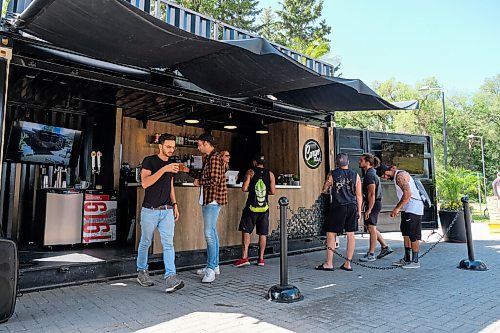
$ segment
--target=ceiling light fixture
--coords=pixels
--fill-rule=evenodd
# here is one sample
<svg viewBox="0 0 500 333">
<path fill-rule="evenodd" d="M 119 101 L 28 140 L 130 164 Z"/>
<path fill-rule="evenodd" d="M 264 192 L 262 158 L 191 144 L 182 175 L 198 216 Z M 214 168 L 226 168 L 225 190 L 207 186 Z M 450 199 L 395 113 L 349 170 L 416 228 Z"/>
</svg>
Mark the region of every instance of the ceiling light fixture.
<svg viewBox="0 0 500 333">
<path fill-rule="evenodd" d="M 184 121 L 185 123 L 190 124 L 197 124 L 201 121 L 196 117 L 194 115 L 194 105 L 191 106 L 191 111 L 187 117 Z"/>
<path fill-rule="evenodd" d="M 225 129 L 233 130 L 237 128 L 237 126 L 235 122 L 233 121 L 232 117 L 232 113 L 229 113 L 229 116 L 228 123 L 225 125 L 224 126 Z"/>
<path fill-rule="evenodd" d="M 268 134 L 269 132 L 267 128 L 264 124 L 263 120 L 262 118 L 261 123 L 257 128 L 255 132 L 255 133 L 260 134 Z"/>
</svg>

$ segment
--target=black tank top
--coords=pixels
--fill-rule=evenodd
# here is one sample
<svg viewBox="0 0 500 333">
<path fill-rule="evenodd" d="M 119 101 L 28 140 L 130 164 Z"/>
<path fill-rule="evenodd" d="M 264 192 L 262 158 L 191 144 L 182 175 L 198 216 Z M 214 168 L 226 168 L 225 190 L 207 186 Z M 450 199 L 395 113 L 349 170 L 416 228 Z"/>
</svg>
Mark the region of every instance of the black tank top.
<svg viewBox="0 0 500 333">
<path fill-rule="evenodd" d="M 256 194 L 255 185 L 261 178 L 264 183 L 266 187 L 265 198 L 265 203 L 268 203 L 268 196 L 270 189 L 270 173 L 268 169 L 255 167 L 251 169 L 255 172 L 252 178 L 251 178 L 248 190 L 248 196 L 246 204 L 246 208 L 248 209 L 250 205 L 256 202 Z"/>
<path fill-rule="evenodd" d="M 332 205 L 336 206 L 343 205 L 356 204 L 357 201 L 356 196 L 356 187 L 357 173 L 349 169 L 343 169 L 337 168 L 331 172 L 333 178 L 333 182 L 331 190 L 332 198 Z"/>
</svg>

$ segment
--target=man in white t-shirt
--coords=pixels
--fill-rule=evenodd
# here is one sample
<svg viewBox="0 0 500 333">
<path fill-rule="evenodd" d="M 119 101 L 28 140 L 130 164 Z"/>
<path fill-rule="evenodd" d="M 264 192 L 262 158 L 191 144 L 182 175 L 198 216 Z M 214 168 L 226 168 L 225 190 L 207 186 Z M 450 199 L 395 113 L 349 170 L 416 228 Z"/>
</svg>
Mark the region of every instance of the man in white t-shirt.
<svg viewBox="0 0 500 333">
<path fill-rule="evenodd" d="M 400 229 L 404 238 L 405 256 L 398 261 L 393 263 L 393 265 L 405 268 L 419 268 L 420 264 L 418 260 L 419 242 L 421 239 L 422 217 L 424 213 L 424 206 L 418 190 L 412 177 L 405 170 L 399 170 L 394 166 L 382 165 L 377 168 L 377 175 L 383 179 L 394 180 L 396 190 L 399 201 L 390 214 L 391 218 L 401 215 L 401 222 Z"/>
</svg>

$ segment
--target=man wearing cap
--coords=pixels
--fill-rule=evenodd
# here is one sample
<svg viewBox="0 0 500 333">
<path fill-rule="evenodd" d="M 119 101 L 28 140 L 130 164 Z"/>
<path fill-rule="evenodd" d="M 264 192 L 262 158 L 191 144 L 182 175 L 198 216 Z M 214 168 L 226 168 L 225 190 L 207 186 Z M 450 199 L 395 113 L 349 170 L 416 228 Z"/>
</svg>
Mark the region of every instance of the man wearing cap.
<svg viewBox="0 0 500 333">
<path fill-rule="evenodd" d="M 142 163 L 141 180 L 141 184 L 145 191 L 144 199 L 141 210 L 141 237 L 138 248 L 137 265 L 138 276 L 137 281 L 142 286 L 148 287 L 154 284 L 150 278 L 148 272 L 148 253 L 153 237 L 155 229 L 158 229 L 163 247 L 163 256 L 165 271 L 166 292 L 173 292 L 183 287 L 185 283 L 176 276 L 174 242 L 173 244 L 175 222 L 179 217 L 179 212 L 177 206 L 175 193 L 173 183 L 173 174 L 179 172 L 179 167 L 178 163 L 172 163 L 169 159 L 175 150 L 175 136 L 168 134 L 162 134 L 159 139 L 159 153 L 145 158 Z"/>
<path fill-rule="evenodd" d="M 399 201 L 390 214 L 391 218 L 401 215 L 401 222 L 400 227 L 404 240 L 405 253 L 404 257 L 398 261 L 393 263 L 394 266 L 401 266 L 404 268 L 420 268 L 420 263 L 418 262 L 419 242 L 421 239 L 421 231 L 422 217 L 424 213 L 424 206 L 418 190 L 412 177 L 405 170 L 397 170 L 396 166 L 391 166 L 382 164 L 377 169 L 377 175 L 383 179 L 394 180 L 396 191 Z"/>
<path fill-rule="evenodd" d="M 354 232 L 358 230 L 358 221 L 360 217 L 362 205 L 362 190 L 360 177 L 356 172 L 348 168 L 349 162 L 347 154 L 341 153 L 336 155 L 336 169 L 330 172 L 323 186 L 323 193 L 330 192 L 332 199 L 325 226 L 327 237 L 327 248 L 326 259 L 324 263 L 315 267 L 316 270 L 333 271 L 333 250 L 335 247 L 336 235 L 345 231 L 347 235 L 347 246 L 346 255 L 347 259 L 339 268 L 348 271 L 352 271 L 351 264 L 352 258 L 354 254 L 355 244 Z"/>
<path fill-rule="evenodd" d="M 239 229 L 242 233 L 242 257 L 234 263 L 234 267 L 242 267 L 250 264 L 248 258 L 248 249 L 250 242 L 250 235 L 256 226 L 256 232 L 259 236 L 259 257 L 257 261 L 257 266 L 264 266 L 264 254 L 267 238 L 269 226 L 269 214 L 268 195 L 274 195 L 276 191 L 274 174 L 271 171 L 264 168 L 265 157 L 261 154 L 257 154 L 253 159 L 253 168 L 248 170 L 245 175 L 244 181 L 242 187 L 242 192 L 248 192 L 248 196 L 245 207 L 243 210 L 241 220 L 239 225 Z"/>
<path fill-rule="evenodd" d="M 201 206 L 204 223 L 204 233 L 207 244 L 207 266 L 197 271 L 198 275 L 203 275 L 202 282 L 209 283 L 214 281 L 216 274 L 220 274 L 219 265 L 219 240 L 217 232 L 217 221 L 221 206 L 228 204 L 226 180 L 225 175 L 226 167 L 222 158 L 215 149 L 216 143 L 212 135 L 208 133 L 204 133 L 199 136 L 197 140 L 197 146 L 199 151 L 204 155 L 201 176 L 192 174 L 195 178 L 194 185 L 201 187 L 199 201 Z"/>
</svg>

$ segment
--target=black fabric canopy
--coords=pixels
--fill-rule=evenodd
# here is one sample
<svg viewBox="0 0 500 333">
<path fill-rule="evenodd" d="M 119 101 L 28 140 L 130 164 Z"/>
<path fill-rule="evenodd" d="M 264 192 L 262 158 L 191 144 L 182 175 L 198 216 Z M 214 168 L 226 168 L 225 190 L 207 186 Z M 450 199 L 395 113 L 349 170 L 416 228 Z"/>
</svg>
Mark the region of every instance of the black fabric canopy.
<svg viewBox="0 0 500 333">
<path fill-rule="evenodd" d="M 234 98 L 273 95 L 283 102 L 305 108 L 329 111 L 352 110 L 378 110 L 399 108 L 384 100 L 361 81 L 327 77 L 323 77 L 280 52 L 264 39 L 259 38 L 221 42 L 200 37 L 163 22 L 122 0 L 95 0 L 75 1 L 53 0 L 34 0 L 15 22 L 13 26 L 60 47 L 102 60 L 144 68 L 166 68 L 179 71 L 186 78 L 198 86 L 212 93 Z"/>
</svg>

